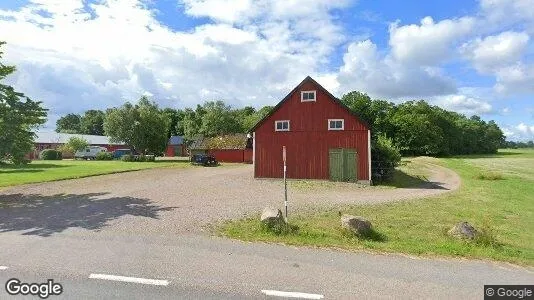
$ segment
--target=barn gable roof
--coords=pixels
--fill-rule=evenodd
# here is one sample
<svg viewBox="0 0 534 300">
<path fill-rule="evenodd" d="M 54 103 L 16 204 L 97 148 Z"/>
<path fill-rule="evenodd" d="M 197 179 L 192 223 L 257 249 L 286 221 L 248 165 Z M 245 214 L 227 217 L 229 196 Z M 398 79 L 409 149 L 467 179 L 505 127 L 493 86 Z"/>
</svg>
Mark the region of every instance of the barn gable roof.
<svg viewBox="0 0 534 300">
<path fill-rule="evenodd" d="M 331 99 L 337 104 L 348 111 L 352 115 L 356 117 L 366 128 L 370 129 L 369 124 L 359 116 L 359 115 L 344 104 L 343 104 L 341 100 L 334 96 L 327 90 L 315 80 L 309 76 L 308 76 L 298 85 L 285 97 L 263 118 L 252 128 L 248 132 L 253 132 L 259 127 L 275 112 L 288 100 L 289 100 L 291 96 L 301 88 L 301 86 L 308 82 L 310 82 L 315 85 L 319 89 L 325 93 Z"/>
</svg>

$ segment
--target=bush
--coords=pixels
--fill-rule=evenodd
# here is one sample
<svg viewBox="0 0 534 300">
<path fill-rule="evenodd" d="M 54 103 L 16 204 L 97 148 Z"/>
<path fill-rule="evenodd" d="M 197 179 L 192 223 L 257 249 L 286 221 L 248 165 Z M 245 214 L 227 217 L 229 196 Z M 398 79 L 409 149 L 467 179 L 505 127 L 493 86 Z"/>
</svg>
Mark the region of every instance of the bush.
<svg viewBox="0 0 534 300">
<path fill-rule="evenodd" d="M 54 149 L 46 149 L 40 152 L 39 158 L 42 160 L 61 160 L 62 158 L 62 154 L 61 152 Z"/>
<path fill-rule="evenodd" d="M 394 170 L 399 164 L 401 160 L 401 155 L 399 149 L 393 144 L 392 140 L 380 134 L 377 139 L 373 141 L 372 148 L 372 180 L 378 182 L 391 178 L 393 174 Z"/>
<path fill-rule="evenodd" d="M 126 162 L 130 162 L 134 161 L 134 156 L 130 154 L 126 154 L 122 156 L 121 159 L 122 161 Z"/>
<path fill-rule="evenodd" d="M 125 154 L 127 155 L 123 155 L 121 158 L 122 161 L 131 162 L 155 162 L 155 156 L 153 155 L 133 155 Z"/>
<path fill-rule="evenodd" d="M 96 156 L 96 160 L 112 160 L 113 158 L 112 153 L 110 152 L 98 152 Z"/>
</svg>

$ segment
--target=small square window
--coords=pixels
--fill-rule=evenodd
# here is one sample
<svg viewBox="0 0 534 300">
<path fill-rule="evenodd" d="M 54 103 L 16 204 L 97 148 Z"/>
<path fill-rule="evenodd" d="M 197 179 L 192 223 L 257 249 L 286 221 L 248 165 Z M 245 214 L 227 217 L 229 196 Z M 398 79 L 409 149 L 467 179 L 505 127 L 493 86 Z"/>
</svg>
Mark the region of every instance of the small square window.
<svg viewBox="0 0 534 300">
<path fill-rule="evenodd" d="M 344 130 L 344 119 L 329 119 L 328 122 L 328 130 Z"/>
<path fill-rule="evenodd" d="M 275 131 L 289 131 L 290 126 L 289 125 L 289 120 L 282 120 L 280 121 L 275 121 Z"/>
<path fill-rule="evenodd" d="M 301 94 L 301 102 L 307 102 L 316 101 L 316 91 L 302 91 Z"/>
</svg>

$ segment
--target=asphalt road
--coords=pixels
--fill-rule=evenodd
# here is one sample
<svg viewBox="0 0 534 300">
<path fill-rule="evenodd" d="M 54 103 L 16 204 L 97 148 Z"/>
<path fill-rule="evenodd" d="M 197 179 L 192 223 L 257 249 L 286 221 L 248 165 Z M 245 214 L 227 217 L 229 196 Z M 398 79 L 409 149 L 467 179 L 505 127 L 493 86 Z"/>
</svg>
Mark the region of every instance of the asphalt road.
<svg viewBox="0 0 534 300">
<path fill-rule="evenodd" d="M 157 236 L 119 235 L 102 232 L 90 232 L 80 229 L 70 229 L 61 233 L 46 237 L 8 233 L 0 233 L 0 265 L 8 268 L 0 271 L 0 280 L 2 287 L 9 278 L 17 278 L 24 282 L 45 282 L 48 278 L 62 284 L 64 291 L 60 297 L 52 296 L 48 299 L 185 299 L 215 299 L 268 298 L 261 290 L 297 292 L 320 295 L 327 299 L 382 298 L 441 298 L 478 299 L 483 298 L 483 284 L 534 284 L 534 270 L 505 264 L 465 260 L 425 259 L 396 255 L 383 255 L 360 252 L 354 253 L 263 244 L 248 243 L 198 235 Z M 89 278 L 92 274 L 112 275 L 165 281 L 168 285 L 160 286 Z M 0 299 L 9 299 L 9 295 L 1 288 Z"/>
<path fill-rule="evenodd" d="M 64 292 L 59 296 L 51 296 L 47 299 L 265 299 L 267 293 L 293 292 L 292 296 L 329 299 L 382 298 L 435 298 L 478 299 L 483 298 L 483 284 L 534 284 L 534 270 L 505 264 L 478 261 L 412 258 L 407 256 L 372 254 L 363 252 L 351 253 L 337 251 L 240 242 L 207 236 L 202 229 L 206 224 L 259 211 L 268 204 L 279 203 L 280 182 L 251 179 L 250 166 L 238 167 L 181 170 L 161 169 L 21 186 L 0 191 L 0 299 L 11 299 L 3 285 L 12 277 L 27 283 L 41 283 L 51 279 L 63 285 Z M 337 185 L 333 188 L 293 189 L 290 195 L 295 207 L 309 207 L 311 203 L 323 206 L 345 203 L 374 203 L 434 195 L 457 188 L 460 179 L 452 171 L 436 167 L 431 185 L 410 189 L 387 189 L 361 188 L 354 185 Z"/>
</svg>

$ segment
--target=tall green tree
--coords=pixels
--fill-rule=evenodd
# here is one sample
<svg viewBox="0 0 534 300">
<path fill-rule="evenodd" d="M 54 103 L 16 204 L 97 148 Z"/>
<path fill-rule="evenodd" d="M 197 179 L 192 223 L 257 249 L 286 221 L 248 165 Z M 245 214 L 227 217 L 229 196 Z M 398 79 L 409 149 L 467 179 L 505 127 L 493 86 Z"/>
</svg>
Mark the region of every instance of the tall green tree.
<svg viewBox="0 0 534 300">
<path fill-rule="evenodd" d="M 186 142 L 193 141 L 200 133 L 200 128 L 202 120 L 202 116 L 204 113 L 204 111 L 199 104 L 196 111 L 187 107 L 184 111 L 184 117 L 182 121 L 183 131 Z"/>
<path fill-rule="evenodd" d="M 242 120 L 242 127 L 244 130 L 244 132 L 248 132 L 251 129 L 262 119 L 273 109 L 273 106 L 265 106 L 260 109 L 256 111 L 252 114 L 244 116 Z"/>
<path fill-rule="evenodd" d="M 167 133 L 170 121 L 167 116 L 158 107 L 156 103 L 143 96 L 135 106 L 130 103 L 126 103 L 122 106 L 118 108 L 109 109 L 106 114 L 104 125 L 105 132 L 113 142 L 123 142 L 133 147 L 135 151 L 144 154 L 158 154 L 164 151 L 168 140 Z"/>
<path fill-rule="evenodd" d="M 15 91 L 13 87 L 3 84 L 2 80 L 17 69 L 13 66 L 4 65 L 1 60 L 3 53 L 1 48 L 6 42 L 0 42 L 0 163 L 3 161 L 9 161 L 16 164 L 20 164 L 25 162 L 24 156 L 33 150 L 34 130 L 40 125 L 44 124 L 46 120 L 47 110 L 42 107 L 42 103 L 38 101 L 34 101 L 27 97 L 22 93 Z"/>
<path fill-rule="evenodd" d="M 100 110 L 88 110 L 83 115 L 80 120 L 80 133 L 84 134 L 95 135 L 104 135 L 104 130 L 103 125 L 105 117 L 105 113 Z"/>
<path fill-rule="evenodd" d="M 395 111 L 395 105 L 390 102 L 382 100 L 373 100 L 366 94 L 357 91 L 353 91 L 343 96 L 341 101 L 354 112 L 364 121 L 368 123 L 371 127 L 374 140 L 380 135 L 392 136 L 394 133 L 394 129 L 392 124 L 390 121 Z"/>
<path fill-rule="evenodd" d="M 167 133 L 168 137 L 177 135 L 182 136 L 183 136 L 183 119 L 185 115 L 183 110 L 178 109 L 166 108 L 162 111 L 167 117 L 170 121 L 169 126 Z"/>
<path fill-rule="evenodd" d="M 56 132 L 67 133 L 82 133 L 81 126 L 81 121 L 82 117 L 79 115 L 70 113 L 60 118 L 56 121 Z"/>
<path fill-rule="evenodd" d="M 202 106 L 205 112 L 201 117 L 202 123 L 199 132 L 201 135 L 209 137 L 220 135 L 238 133 L 243 131 L 241 124 L 230 106 L 226 105 L 223 101 L 211 101 L 206 103 Z"/>
</svg>

